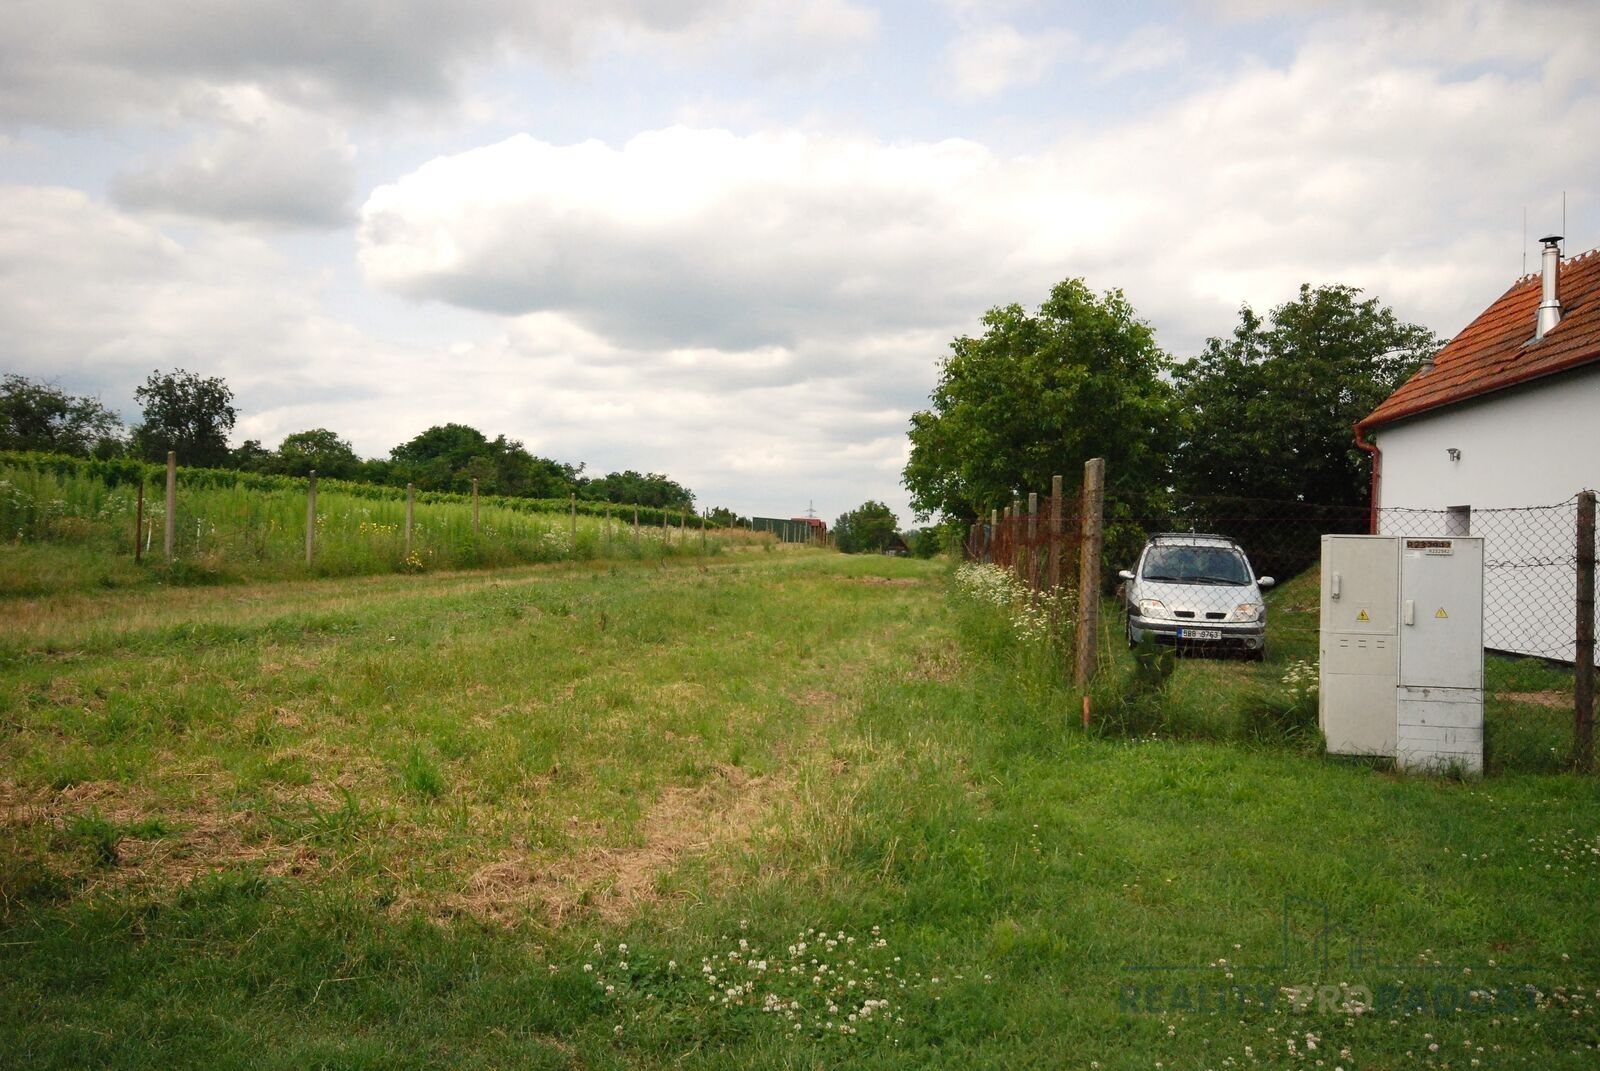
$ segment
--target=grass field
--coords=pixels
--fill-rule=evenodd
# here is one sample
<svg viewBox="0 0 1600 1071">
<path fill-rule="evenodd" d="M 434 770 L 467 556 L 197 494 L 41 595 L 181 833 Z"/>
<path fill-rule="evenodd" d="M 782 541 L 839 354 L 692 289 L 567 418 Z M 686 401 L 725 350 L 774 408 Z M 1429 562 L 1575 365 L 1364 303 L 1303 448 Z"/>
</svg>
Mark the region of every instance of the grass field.
<svg viewBox="0 0 1600 1071">
<path fill-rule="evenodd" d="M 1409 777 L 1318 757 L 1283 709 L 1293 640 L 1266 663 L 1182 662 L 1150 736 L 1083 733 L 1077 703 L 1048 658 L 951 593 L 940 564 L 806 552 L 215 587 L 93 592 L 8 601 L 0 645 L 0 1063 L 33 1067 L 398 1067 L 1593 1068 L 1600 1039 L 1600 794 L 1593 780 L 1513 769 L 1479 782 Z M 1097 712 L 1109 715 L 1128 654 L 1110 649 Z M 1250 732 L 1238 696 L 1255 695 L 1273 732 Z M 1292 622 L 1292 586 L 1273 611 Z"/>
</svg>

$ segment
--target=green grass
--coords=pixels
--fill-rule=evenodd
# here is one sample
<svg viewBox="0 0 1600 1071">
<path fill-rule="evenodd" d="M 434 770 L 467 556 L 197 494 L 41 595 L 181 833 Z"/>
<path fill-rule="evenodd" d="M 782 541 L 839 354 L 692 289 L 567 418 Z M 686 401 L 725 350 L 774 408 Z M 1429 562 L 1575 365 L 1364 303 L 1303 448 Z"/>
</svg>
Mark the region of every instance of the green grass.
<svg viewBox="0 0 1600 1071">
<path fill-rule="evenodd" d="M 1317 1067 L 1593 1067 L 1600 974 L 1600 791 L 1572 775 L 1508 773 L 1467 784 L 1333 763 L 1296 744 L 1087 735 L 1058 668 L 950 598 L 937 563 L 800 553 L 630 564 L 570 563 L 482 573 L 70 594 L 18 604 L 0 641 L 0 958 L 0 1051 L 13 1066 L 492 1067 Z M 1170 679 L 1176 693 L 1269 690 L 1274 663 L 1183 662 Z M 1280 989 L 1342 982 L 1425 1004 L 1351 1016 L 1316 1002 L 1296 1013 Z M 816 993 L 837 984 L 839 996 L 889 1000 L 846 1036 Z M 1502 990 L 1497 1011 L 1452 1011 L 1469 982 Z M 1201 997 L 1241 983 L 1256 1003 L 1219 1010 Z M 1510 1008 L 1513 986 L 1539 986 L 1540 1000 Z M 1324 964 L 1316 939 L 1325 917 L 1334 925 Z M 798 1013 L 761 1011 L 767 993 Z"/>
</svg>

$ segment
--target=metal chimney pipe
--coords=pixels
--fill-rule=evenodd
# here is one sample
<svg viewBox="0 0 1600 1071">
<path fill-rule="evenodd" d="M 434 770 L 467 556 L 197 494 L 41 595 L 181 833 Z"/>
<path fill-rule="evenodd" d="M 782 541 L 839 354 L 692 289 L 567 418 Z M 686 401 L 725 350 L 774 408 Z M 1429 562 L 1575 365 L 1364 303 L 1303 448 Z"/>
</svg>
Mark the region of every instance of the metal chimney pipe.
<svg viewBox="0 0 1600 1071">
<path fill-rule="evenodd" d="M 1559 297 L 1560 247 L 1561 235 L 1549 235 L 1539 240 L 1543 243 L 1542 262 L 1542 296 L 1537 315 L 1535 339 L 1541 339 L 1561 320 L 1562 310 Z"/>
</svg>

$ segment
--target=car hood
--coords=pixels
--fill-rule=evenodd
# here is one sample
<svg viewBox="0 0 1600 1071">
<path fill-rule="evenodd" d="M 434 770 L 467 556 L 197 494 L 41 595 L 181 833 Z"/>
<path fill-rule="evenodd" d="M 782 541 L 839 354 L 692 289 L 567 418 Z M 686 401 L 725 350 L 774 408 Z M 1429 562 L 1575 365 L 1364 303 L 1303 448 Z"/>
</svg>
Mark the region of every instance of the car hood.
<svg viewBox="0 0 1600 1071">
<path fill-rule="evenodd" d="M 1263 599 L 1258 586 L 1253 581 L 1244 585 L 1200 584 L 1139 580 L 1134 583 L 1133 599 L 1159 599 L 1169 611 L 1194 611 L 1201 614 L 1208 611 L 1231 612 L 1239 603 L 1262 603 Z"/>
</svg>

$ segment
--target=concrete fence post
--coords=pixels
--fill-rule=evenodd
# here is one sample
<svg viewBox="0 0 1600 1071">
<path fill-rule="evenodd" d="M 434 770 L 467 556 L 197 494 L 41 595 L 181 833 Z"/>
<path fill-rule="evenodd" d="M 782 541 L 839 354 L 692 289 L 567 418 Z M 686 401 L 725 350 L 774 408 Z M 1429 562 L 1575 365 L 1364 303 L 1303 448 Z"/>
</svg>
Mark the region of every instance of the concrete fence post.
<svg viewBox="0 0 1600 1071">
<path fill-rule="evenodd" d="M 164 528 L 164 551 L 165 561 L 169 566 L 174 562 L 175 552 L 176 517 L 176 455 L 174 451 L 168 451 L 167 458 L 166 485 Z"/>
<path fill-rule="evenodd" d="M 1574 746 L 1575 764 L 1580 771 L 1587 773 L 1593 770 L 1594 689 L 1595 675 L 1596 515 L 1596 494 L 1593 490 L 1579 493 L 1577 505 L 1576 587 L 1575 698 L 1574 706 L 1575 720 Z"/>
<path fill-rule="evenodd" d="M 1028 547 L 1027 562 L 1027 580 L 1030 590 L 1030 598 L 1033 603 L 1037 603 L 1039 588 L 1039 560 L 1037 544 L 1038 532 L 1038 509 L 1039 497 L 1036 492 L 1029 492 L 1028 497 L 1027 540 Z"/>
<path fill-rule="evenodd" d="M 308 569 L 312 567 L 314 560 L 316 522 L 316 473 L 313 468 L 308 474 L 307 505 L 305 545 L 305 561 Z"/>
<path fill-rule="evenodd" d="M 144 478 L 141 474 L 137 490 L 135 527 L 134 536 L 134 551 L 135 563 L 142 562 L 142 548 L 144 520 L 144 497 L 145 493 Z"/>
<path fill-rule="evenodd" d="M 1080 550 L 1075 681 L 1086 688 L 1094 676 L 1096 667 L 1099 612 L 1099 586 L 1103 539 L 1104 461 L 1101 457 L 1086 461 L 1082 494 L 1081 542 Z"/>
</svg>

